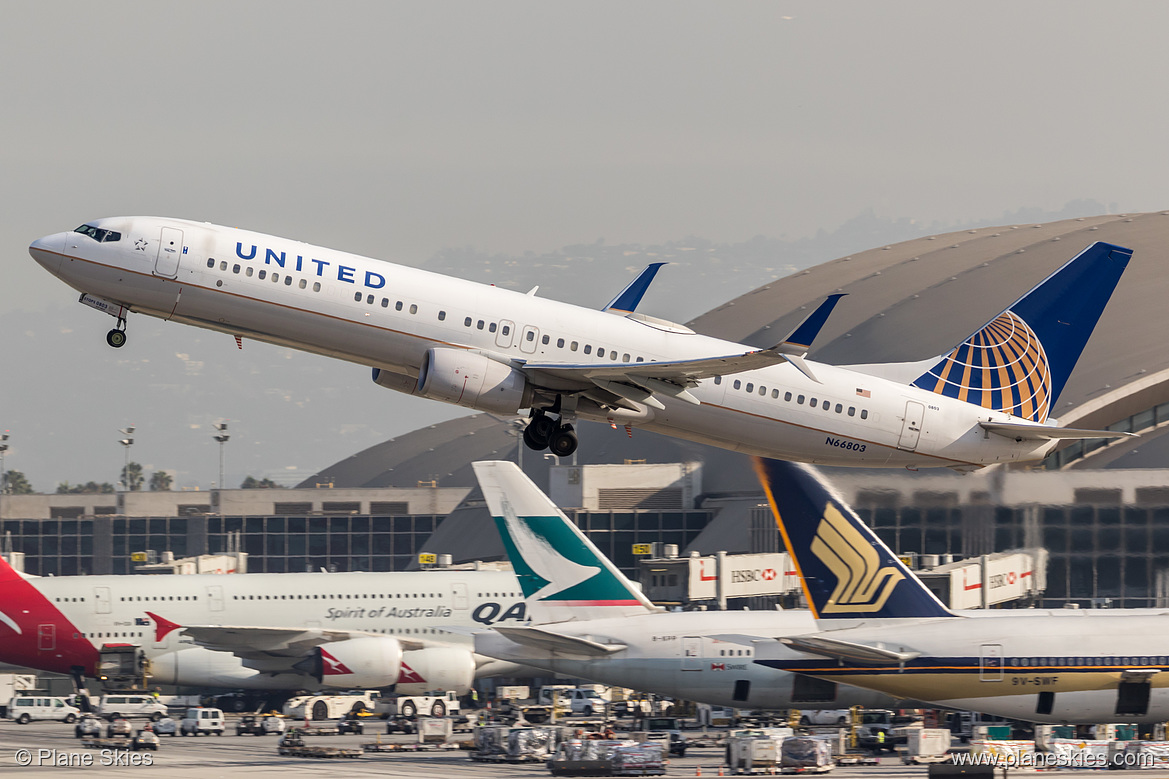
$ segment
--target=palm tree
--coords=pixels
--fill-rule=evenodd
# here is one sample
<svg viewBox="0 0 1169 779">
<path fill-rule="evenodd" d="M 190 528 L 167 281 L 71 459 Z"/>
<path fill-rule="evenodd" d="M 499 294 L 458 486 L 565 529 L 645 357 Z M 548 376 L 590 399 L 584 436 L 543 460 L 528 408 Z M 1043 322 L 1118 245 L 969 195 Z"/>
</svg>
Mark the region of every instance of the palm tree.
<svg viewBox="0 0 1169 779">
<path fill-rule="evenodd" d="M 0 482 L 0 490 L 5 494 L 30 494 L 34 492 L 33 488 L 23 473 L 19 471 L 9 470 L 3 474 L 3 478 Z"/>
<path fill-rule="evenodd" d="M 142 466 L 135 462 L 130 462 L 122 469 L 121 480 L 128 491 L 140 491 L 143 485 L 144 481 Z"/>
<path fill-rule="evenodd" d="M 170 491 L 171 489 L 173 480 L 171 474 L 165 471 L 156 471 L 152 474 L 148 488 L 152 491 Z"/>
</svg>

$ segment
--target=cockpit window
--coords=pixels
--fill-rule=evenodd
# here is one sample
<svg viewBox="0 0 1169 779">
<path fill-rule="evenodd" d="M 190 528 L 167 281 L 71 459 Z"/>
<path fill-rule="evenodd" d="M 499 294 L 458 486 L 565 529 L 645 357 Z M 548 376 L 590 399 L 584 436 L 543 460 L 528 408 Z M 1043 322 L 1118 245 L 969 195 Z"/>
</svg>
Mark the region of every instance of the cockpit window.
<svg viewBox="0 0 1169 779">
<path fill-rule="evenodd" d="M 86 235 L 98 242 L 115 242 L 121 240 L 121 233 L 116 231 L 107 230 L 84 224 L 73 231 Z"/>
</svg>

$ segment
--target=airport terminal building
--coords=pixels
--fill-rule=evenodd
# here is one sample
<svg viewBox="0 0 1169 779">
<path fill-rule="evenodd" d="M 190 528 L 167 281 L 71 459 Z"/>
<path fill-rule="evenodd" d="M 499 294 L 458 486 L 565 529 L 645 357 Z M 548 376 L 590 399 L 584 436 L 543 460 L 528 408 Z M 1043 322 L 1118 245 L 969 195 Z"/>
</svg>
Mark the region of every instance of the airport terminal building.
<svg viewBox="0 0 1169 779">
<path fill-rule="evenodd" d="M 1040 465 L 989 468 L 975 473 L 829 470 L 825 472 L 866 521 L 899 553 L 964 558 L 1025 547 L 1048 550 L 1046 606 L 1117 607 L 1169 606 L 1169 346 L 1155 322 L 1169 296 L 1169 277 L 1161 272 L 1159 247 L 1169 244 L 1169 212 L 1091 217 L 1037 225 L 1015 225 L 921 238 L 840 258 L 750 292 L 688 323 L 695 331 L 765 347 L 777 341 L 829 293 L 849 293 L 821 332 L 811 357 L 834 365 L 913 360 L 943 353 L 1081 249 L 1097 239 L 1134 248 L 1134 257 L 1064 391 L 1054 415 L 1066 426 L 1138 432 L 1139 437 L 1114 442 L 1098 439 L 1064 445 Z M 422 552 L 450 554 L 455 562 L 498 559 L 504 551 L 477 491 L 469 463 L 482 459 L 515 459 L 625 571 L 637 572 L 634 544 L 674 544 L 682 554 L 769 551 L 777 540 L 750 518 L 763 499 L 748 458 L 741 454 L 635 430 L 632 437 L 596 422 L 579 424 L 580 448 L 571 463 L 523 450 L 520 420 L 478 414 L 424 428 L 355 454 L 317 473 L 296 489 L 92 495 L 5 496 L 0 507 L 0 551 L 21 551 L 29 574 L 133 573 L 130 553 L 149 550 L 183 556 L 223 552 L 238 543 L 252 572 L 411 569 Z"/>
</svg>

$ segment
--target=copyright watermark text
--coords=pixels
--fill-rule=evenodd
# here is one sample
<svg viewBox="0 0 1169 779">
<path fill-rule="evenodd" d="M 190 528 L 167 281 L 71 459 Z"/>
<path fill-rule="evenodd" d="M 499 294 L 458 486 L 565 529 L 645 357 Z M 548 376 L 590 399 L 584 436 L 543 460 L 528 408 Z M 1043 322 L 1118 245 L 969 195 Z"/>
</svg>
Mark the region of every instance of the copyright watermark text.
<svg viewBox="0 0 1169 779">
<path fill-rule="evenodd" d="M 153 765 L 153 754 L 144 752 L 131 752 L 123 750 L 105 749 L 94 752 L 79 752 L 45 748 L 37 749 L 17 749 L 14 754 L 14 762 L 20 767 L 68 767 L 115 766 L 128 767 Z"/>
</svg>

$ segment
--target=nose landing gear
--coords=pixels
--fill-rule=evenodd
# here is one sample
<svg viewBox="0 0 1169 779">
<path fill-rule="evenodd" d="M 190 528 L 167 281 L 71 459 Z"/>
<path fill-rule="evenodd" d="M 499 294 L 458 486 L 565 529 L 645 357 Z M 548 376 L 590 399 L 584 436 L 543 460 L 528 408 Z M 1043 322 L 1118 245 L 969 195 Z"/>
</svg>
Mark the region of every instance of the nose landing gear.
<svg viewBox="0 0 1169 779">
<path fill-rule="evenodd" d="M 120 348 L 127 342 L 127 336 L 125 331 L 126 323 L 125 319 L 119 317 L 117 327 L 109 331 L 106 336 L 107 344 L 112 347 L 116 348 Z"/>
</svg>

